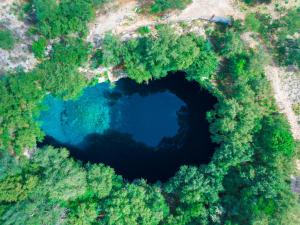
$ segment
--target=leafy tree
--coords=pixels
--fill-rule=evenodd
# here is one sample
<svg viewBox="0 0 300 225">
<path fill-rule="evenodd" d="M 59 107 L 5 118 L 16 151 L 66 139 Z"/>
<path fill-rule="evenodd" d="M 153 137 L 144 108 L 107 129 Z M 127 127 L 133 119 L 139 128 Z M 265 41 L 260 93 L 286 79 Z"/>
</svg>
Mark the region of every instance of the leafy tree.
<svg viewBox="0 0 300 225">
<path fill-rule="evenodd" d="M 105 166 L 106 165 L 100 164 L 91 165 L 88 167 L 87 176 L 88 186 L 91 191 L 100 199 L 105 197 L 109 195 L 113 186 L 114 178 L 115 174 L 113 169 Z"/>
<path fill-rule="evenodd" d="M 64 219 L 66 209 L 56 204 L 53 204 L 47 201 L 38 199 L 33 201 L 31 200 L 27 200 L 19 202 L 11 207 L 6 211 L 1 219 L 3 225 L 19 225 L 24 224 L 28 225 L 45 224 L 64 224 Z"/>
<path fill-rule="evenodd" d="M 290 130 L 290 128 L 284 119 L 279 117 L 274 117 L 276 118 L 267 118 L 264 122 L 263 126 L 264 126 L 259 138 L 260 138 L 260 142 L 264 149 L 267 158 L 267 152 L 272 155 L 276 154 L 280 155 L 284 155 L 286 157 L 292 157 L 294 153 L 295 148 L 295 144 L 292 136 Z"/>
<path fill-rule="evenodd" d="M 226 32 L 225 33 L 221 32 L 217 32 L 213 34 L 215 44 L 219 52 L 226 57 L 232 56 L 236 54 L 242 54 L 245 48 L 244 44 L 241 39 L 240 37 L 241 33 L 230 30 L 226 30 Z"/>
<path fill-rule="evenodd" d="M 59 200 L 64 201 L 73 200 L 77 198 L 85 193 L 87 189 L 86 177 L 86 173 L 81 166 L 72 159 L 68 159 L 69 153 L 66 149 L 61 149 L 59 150 L 52 147 L 45 147 L 34 154 L 32 158 L 32 163 L 36 164 L 39 168 L 38 173 L 40 177 L 40 184 L 35 192 L 39 196 L 47 196 L 53 200 Z"/>
<path fill-rule="evenodd" d="M 0 105 L 1 103 L 0 111 L 2 123 L 0 130 L 0 147 L 11 153 L 20 154 L 24 148 L 31 148 L 35 146 L 36 141 L 42 139 L 43 135 L 39 127 L 38 123 L 33 120 L 38 114 L 40 107 L 40 103 L 42 100 L 45 93 L 44 92 L 36 81 L 37 80 L 35 74 L 31 73 L 26 74 L 22 72 L 15 74 L 11 74 L 10 76 L 0 80 Z"/>
<path fill-rule="evenodd" d="M 146 184 L 142 180 L 140 184 L 126 184 L 123 188 L 113 191 L 109 197 L 101 202 L 100 207 L 103 212 L 104 218 L 100 221 L 105 224 L 146 224 L 159 224 L 168 213 L 168 208 L 163 197 L 158 188 L 153 187 Z"/>
<path fill-rule="evenodd" d="M 4 180 L 0 180 L 0 202 L 15 202 L 23 200 L 27 198 L 28 197 L 28 193 L 37 185 L 38 179 L 36 176 L 25 175 L 25 178 L 21 175 L 17 175 L 13 176 L 7 176 Z"/>
<path fill-rule="evenodd" d="M 22 172 L 20 171 L 22 171 L 17 163 L 17 159 L 11 155 L 6 151 L 0 151 L 0 180 L 2 180 L 6 178 L 8 176 L 19 174 Z"/>
<path fill-rule="evenodd" d="M 110 33 L 107 33 L 104 38 L 103 43 L 102 50 L 102 54 L 100 58 L 100 64 L 102 64 L 105 66 L 116 66 L 120 64 L 121 64 L 122 57 L 124 48 L 119 38 L 115 36 Z"/>
<path fill-rule="evenodd" d="M 53 96 L 59 97 L 64 99 L 68 99 L 76 97 L 80 94 L 82 90 L 86 85 L 86 80 L 83 75 L 79 73 L 77 67 L 72 65 L 62 65 L 57 63 L 53 63 L 49 61 L 47 61 L 42 64 L 38 66 L 37 70 L 35 72 L 38 76 L 41 83 L 45 91 L 52 93 Z"/>
<path fill-rule="evenodd" d="M 14 47 L 15 43 L 15 39 L 11 31 L 10 31 L 6 29 L 1 29 L 0 27 L 0 48 L 4 49 L 5 50 L 12 50 Z"/>
<path fill-rule="evenodd" d="M 287 38 L 283 41 L 278 43 L 277 46 L 277 51 L 278 59 L 281 64 L 286 66 L 290 65 L 294 65 L 300 68 L 300 38 L 292 39 Z"/>
<path fill-rule="evenodd" d="M 165 190 L 167 193 L 172 194 L 174 199 L 179 199 L 180 202 L 176 209 L 175 215 L 170 219 L 169 224 L 187 224 L 195 220 L 195 218 L 202 218 L 196 221 L 202 224 L 207 224 L 207 218 L 208 214 L 207 210 L 205 206 L 207 201 L 206 197 L 209 197 L 208 193 L 211 189 L 208 181 L 203 175 L 197 167 L 191 167 L 183 166 L 176 175 L 172 178 L 170 182 L 166 185 Z"/>
<path fill-rule="evenodd" d="M 170 59 L 171 63 L 170 67 L 175 70 L 184 70 L 188 68 L 196 59 L 202 49 L 200 51 L 199 47 L 194 39 L 196 37 L 185 35 L 179 37 L 173 49 L 170 49 Z"/>
<path fill-rule="evenodd" d="M 45 61 L 37 67 L 35 71 L 42 86 L 45 91 L 50 92 L 54 95 L 65 99 L 77 97 L 80 94 L 82 89 L 86 86 L 86 80 L 83 75 L 78 72 L 78 66 L 83 64 L 87 59 L 90 50 L 88 45 L 85 44 L 82 40 L 74 39 L 68 39 L 63 42 L 54 45 L 53 50 L 50 55 L 50 60 Z"/>
<path fill-rule="evenodd" d="M 200 49 L 200 52 L 198 56 L 191 65 L 187 68 L 186 73 L 187 71 L 187 79 L 190 80 L 195 80 L 201 84 L 203 84 L 206 82 L 210 82 L 211 78 L 211 76 L 216 72 L 219 62 L 218 64 L 218 59 L 216 53 L 212 50 L 212 46 L 209 42 L 205 42 L 203 39 L 199 38 L 197 41 L 197 44 Z"/>
<path fill-rule="evenodd" d="M 51 53 L 51 61 L 52 63 L 68 65 L 75 65 L 79 66 L 86 62 L 90 53 L 90 46 L 83 41 L 83 40 L 75 38 L 70 38 L 56 44 L 53 46 L 53 50 Z"/>
<path fill-rule="evenodd" d="M 55 38 L 64 35 L 72 33 L 86 34 L 87 30 L 87 24 L 90 20 L 94 18 L 95 8 L 98 7 L 107 2 L 106 0 L 62 0 L 58 2 L 54 0 L 32 0 L 31 5 L 32 9 L 31 12 L 34 16 L 34 21 L 36 24 L 36 28 L 38 32 L 48 38 Z"/>
<path fill-rule="evenodd" d="M 101 59 L 103 65 L 108 66 L 117 66 L 121 68 L 123 67 L 128 76 L 139 83 L 143 82 L 147 82 L 152 79 L 158 79 L 167 75 L 169 71 L 178 70 L 185 70 L 195 61 L 199 55 L 200 49 L 202 46 L 198 43 L 197 45 L 197 37 L 194 35 L 186 35 L 180 36 L 175 33 L 174 30 L 167 26 L 156 26 L 157 32 L 157 36 L 146 36 L 136 39 L 130 40 L 124 43 L 122 43 L 116 38 L 109 34 L 104 41 L 102 52 L 98 58 Z M 212 61 L 214 56 L 213 57 L 212 53 L 210 56 Z M 202 57 L 203 59 L 205 57 L 203 52 Z M 106 39 L 108 43 L 106 44 Z"/>
<path fill-rule="evenodd" d="M 28 73 L 20 72 L 7 76 L 0 80 L 0 103 L 1 105 L 0 110 L 2 117 L 2 125 L 0 129 L 0 147 L 12 153 L 19 155 L 26 148 L 33 148 L 37 141 L 41 141 L 44 135 L 41 130 L 39 124 L 35 120 L 38 116 L 41 108 L 41 104 L 44 97 L 49 92 L 56 96 L 66 99 L 78 96 L 86 85 L 86 79 L 78 71 L 78 66 L 86 61 L 89 53 L 89 46 L 82 41 L 77 39 L 67 39 L 66 41 L 54 45 L 51 54 L 50 59 L 42 62 L 34 71 Z"/>
<path fill-rule="evenodd" d="M 98 217 L 96 206 L 97 208 L 97 204 L 93 202 L 86 201 L 81 203 L 76 202 L 68 214 L 67 221 L 66 223 L 68 224 L 79 225 L 88 225 L 92 224 L 96 221 L 97 215 Z"/>
</svg>

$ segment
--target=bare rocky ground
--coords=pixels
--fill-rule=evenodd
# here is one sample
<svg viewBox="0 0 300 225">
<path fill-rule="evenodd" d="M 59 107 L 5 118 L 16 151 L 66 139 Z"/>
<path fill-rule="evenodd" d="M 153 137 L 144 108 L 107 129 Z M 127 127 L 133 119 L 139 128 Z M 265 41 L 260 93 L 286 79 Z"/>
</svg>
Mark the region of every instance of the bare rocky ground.
<svg viewBox="0 0 300 225">
<path fill-rule="evenodd" d="M 300 119 L 292 109 L 293 104 L 300 103 L 300 79 L 299 75 L 295 72 L 287 72 L 285 68 L 283 68 L 273 65 L 268 65 L 265 69 L 266 74 L 271 83 L 274 92 L 274 96 L 280 111 L 285 114 L 290 124 L 293 135 L 295 139 L 300 140 L 300 127 L 299 123 Z"/>
<path fill-rule="evenodd" d="M 23 22 L 18 19 L 17 12 L 18 5 L 22 1 L 16 0 L 0 0 L 0 27 L 8 29 L 13 33 L 16 39 L 16 43 L 14 49 L 9 51 L 0 49 L 0 74 L 10 70 L 14 70 L 17 68 L 22 68 L 26 71 L 30 70 L 35 67 L 37 62 L 30 50 L 30 47 L 32 43 L 32 39 L 26 34 L 28 30 L 29 26 Z"/>
<path fill-rule="evenodd" d="M 160 23 L 176 23 L 183 22 L 190 23 L 196 20 L 210 20 L 213 16 L 220 17 L 227 17 L 232 16 L 235 18 L 241 18 L 244 16 L 235 5 L 234 0 L 196 0 L 184 10 L 180 12 L 175 12 L 160 18 L 152 16 L 147 16 L 137 13 L 139 6 L 138 0 L 130 0 L 118 7 L 112 7 L 107 14 L 102 14 L 98 16 L 94 22 L 90 24 L 90 31 L 87 38 L 88 41 L 98 43 L 106 32 L 111 31 L 124 37 L 125 38 L 129 38 L 132 33 L 138 28 L 142 26 L 151 26 Z M 122 3 L 122 0 L 118 1 Z"/>
</svg>

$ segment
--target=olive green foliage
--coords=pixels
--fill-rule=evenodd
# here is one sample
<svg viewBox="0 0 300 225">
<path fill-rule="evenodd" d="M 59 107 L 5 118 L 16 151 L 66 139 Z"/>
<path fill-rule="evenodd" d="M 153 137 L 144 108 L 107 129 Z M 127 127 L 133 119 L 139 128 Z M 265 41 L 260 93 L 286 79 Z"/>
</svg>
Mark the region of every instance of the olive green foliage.
<svg viewBox="0 0 300 225">
<path fill-rule="evenodd" d="M 251 51 L 243 49 L 242 54 L 239 50 L 235 55 L 224 52 L 230 66 L 224 68 L 221 84 L 225 91 L 226 99 L 216 105 L 216 110 L 208 114 L 213 140 L 221 144 L 215 155 L 213 161 L 229 171 L 222 181 L 224 189 L 221 191 L 222 197 L 220 202 L 224 213 L 221 218 L 222 224 L 283 224 L 288 221 L 292 224 L 297 224 L 299 220 L 292 218 L 299 208 L 296 197 L 292 193 L 288 181 L 294 164 L 290 162 L 295 156 L 293 139 L 286 121 L 274 113 L 274 106 L 265 104 L 268 100 L 269 90 L 265 88 L 266 82 L 263 73 L 262 59 L 256 54 Z M 222 33 L 217 33 L 215 40 L 220 46 L 224 46 Z M 230 47 L 236 40 L 231 39 Z M 230 29 L 225 32 L 232 32 Z M 230 84 L 230 88 L 226 85 Z"/>
<path fill-rule="evenodd" d="M 11 31 L 8 31 L 10 30 L 0 28 L 0 48 L 5 50 L 9 50 L 13 49 L 16 41 Z"/>
<path fill-rule="evenodd" d="M 35 146 L 36 142 L 42 140 L 43 134 L 38 123 L 35 120 L 38 116 L 41 109 L 41 103 L 45 95 L 49 92 L 54 95 L 65 99 L 78 96 L 86 85 L 86 79 L 78 71 L 78 66 L 88 59 L 89 47 L 82 41 L 75 39 L 70 39 L 54 45 L 49 60 L 46 60 L 39 64 L 36 69 L 28 73 L 20 72 L 7 76 L 0 80 L 0 110 L 1 116 L 0 139 L 0 148 L 18 155 L 22 153 L 25 148 L 31 148 Z"/>
<path fill-rule="evenodd" d="M 279 27 L 276 32 L 277 40 L 274 41 L 276 47 L 277 55 L 278 60 L 281 65 L 287 65 L 285 66 L 292 65 L 300 67 L 300 48 L 299 46 L 300 42 L 300 38 L 295 35 L 299 32 L 300 26 L 300 7 L 289 11 L 284 17 L 276 21 Z"/>
<path fill-rule="evenodd" d="M 300 30 L 300 8 L 288 10 L 285 15 L 277 19 L 273 19 L 270 15 L 266 14 L 259 14 L 259 13 L 247 15 L 245 22 L 247 29 L 251 31 L 258 32 L 261 36 L 265 43 L 271 50 L 280 65 L 288 66 L 291 65 L 298 66 L 299 68 L 300 62 L 299 38 L 295 34 Z"/>
<path fill-rule="evenodd" d="M 229 173 L 224 180 L 224 185 L 227 192 L 222 200 L 225 207 L 228 209 L 226 217 L 234 221 L 238 224 L 248 221 L 249 224 L 255 224 L 259 222 L 261 224 L 295 224 L 299 223 L 299 218 L 293 218 L 292 211 L 299 213 L 299 206 L 295 197 L 291 192 L 288 181 L 294 165 L 290 163 L 290 157 L 294 154 L 293 149 L 293 141 L 288 127 L 285 120 L 280 116 L 270 116 L 264 119 L 261 131 L 256 136 L 254 157 L 256 160 L 241 167 L 231 169 Z"/>
<path fill-rule="evenodd" d="M 196 79 L 201 80 L 200 76 L 208 78 L 212 74 L 215 72 L 218 62 L 215 53 L 203 39 L 191 34 L 180 36 L 176 34 L 170 27 L 164 26 L 159 26 L 157 29 L 157 37 L 152 36 L 142 37 L 137 39 L 133 39 L 123 43 L 115 37 L 109 34 L 105 37 L 101 55 L 102 63 L 106 66 L 114 66 L 123 67 L 127 74 L 138 83 L 146 82 L 152 79 L 158 79 L 167 75 L 168 71 L 181 70 L 187 70 L 191 73 L 198 72 L 189 79 Z"/>
<path fill-rule="evenodd" d="M 247 15 L 245 19 L 245 26 L 250 30 L 254 32 L 259 32 L 262 25 L 261 24 L 260 20 L 257 18 L 255 13 L 251 13 Z"/>
<path fill-rule="evenodd" d="M 158 224 L 168 213 L 168 207 L 159 189 L 148 185 L 143 181 L 138 182 L 140 183 L 134 184 L 127 184 L 119 190 L 115 191 L 105 200 L 101 202 L 100 206 L 103 211 L 105 215 L 102 222 L 105 224 L 131 224 L 136 225 L 140 224 L 144 225 L 153 224 Z"/>
<path fill-rule="evenodd" d="M 168 224 L 188 224 L 192 223 L 199 224 L 207 224 L 211 213 L 213 214 L 215 213 L 213 208 L 217 202 L 219 198 L 217 192 L 221 187 L 216 183 L 216 187 L 212 184 L 210 179 L 214 179 L 211 177 L 210 168 L 204 170 L 194 167 L 182 166 L 175 176 L 165 185 L 164 189 L 174 200 L 177 199 L 179 200 L 172 206 L 175 208 L 174 211 L 167 221 Z M 211 212 L 209 212 L 207 206 L 211 207 Z M 216 174 L 223 176 L 217 172 Z M 207 177 L 206 173 L 209 174 Z"/>
<path fill-rule="evenodd" d="M 92 224 L 97 220 L 102 224 L 158 224 L 169 214 L 169 208 L 161 192 L 160 188 L 149 185 L 144 181 L 140 181 L 130 184 L 123 182 L 122 178 L 114 174 L 113 169 L 100 164 L 83 166 L 69 157 L 69 152 L 65 149 L 55 149 L 52 147 L 46 147 L 39 150 L 33 154 L 32 159 L 24 159 L 19 163 L 8 156 L 0 158 L 2 163 L 9 161 L 18 169 L 11 171 L 7 164 L 6 171 L 10 173 L 0 179 L 0 205 L 3 210 L 0 220 L 1 224 Z M 12 204 L 7 208 L 5 207 L 8 202 Z M 34 177 L 34 182 L 30 179 L 29 177 Z M 11 194 L 15 192 L 16 196 Z"/>
<path fill-rule="evenodd" d="M 107 2 L 108 1 L 102 0 L 62 0 L 58 2 L 55 0 L 31 0 L 31 12 L 34 22 L 36 25 L 37 32 L 43 35 L 48 38 L 53 38 L 72 33 L 86 34 L 87 30 L 87 23 L 94 17 L 95 11 L 95 7 L 98 7 Z"/>
<path fill-rule="evenodd" d="M 266 3 L 264 4 L 268 4 L 272 2 L 272 0 L 241 0 L 244 2 L 249 5 L 261 4 Z"/>
<path fill-rule="evenodd" d="M 294 104 L 292 108 L 293 108 L 293 111 L 297 114 L 295 115 L 300 115 L 300 103 L 295 103 L 297 104 Z"/>
<path fill-rule="evenodd" d="M 151 29 L 147 26 L 141 26 L 143 27 L 139 27 L 137 31 L 142 35 L 145 35 L 150 33 L 151 31 Z"/>
<path fill-rule="evenodd" d="M 297 38 L 287 38 L 281 42 L 278 43 L 277 48 L 278 59 L 281 64 L 286 65 L 294 65 L 298 66 L 299 69 L 300 67 L 300 39 L 299 37 Z"/>
<path fill-rule="evenodd" d="M 165 183 L 148 184 L 143 180 L 136 180 L 130 183 L 114 173 L 114 170 L 102 164 L 82 164 L 69 157 L 69 150 L 46 147 L 34 151 L 30 159 L 24 158 L 20 154 L 25 147 L 34 147 L 37 139 L 41 139 L 43 135 L 33 119 L 38 115 L 41 100 L 48 93 L 64 98 L 77 96 L 86 82 L 78 72 L 78 67 L 85 63 L 90 52 L 89 47 L 84 42 L 77 39 L 65 39 L 54 45 L 48 59 L 41 62 L 35 70 L 29 73 L 12 74 L 0 80 L 0 113 L 1 117 L 0 148 L 7 151 L 0 152 L 0 224 L 139 224 L 152 225 L 165 224 L 169 225 L 214 224 L 281 224 L 298 225 L 300 209 L 298 198 L 292 193 L 289 180 L 292 173 L 296 154 L 294 141 L 285 118 L 278 113 L 273 101 L 269 84 L 264 75 L 264 54 L 247 48 L 239 38 L 244 30 L 238 23 L 230 27 L 218 28 L 209 36 L 210 42 L 193 34 L 176 35 L 173 30 L 165 26 L 157 27 L 157 36 L 149 35 L 123 42 L 109 33 L 105 38 L 103 46 L 94 56 L 96 63 L 124 70 L 130 77 L 140 83 L 166 76 L 168 71 L 183 70 L 187 72 L 187 79 L 196 81 L 203 87 L 208 84 L 212 93 L 218 97 L 219 101 L 207 115 L 210 126 L 211 138 L 218 146 L 209 164 L 200 166 L 182 166 L 176 174 Z M 217 62 L 221 58 L 222 66 Z"/>
<path fill-rule="evenodd" d="M 43 135 L 39 128 L 39 125 L 32 119 L 36 117 L 40 109 L 39 103 L 41 102 L 45 93 L 43 91 L 40 85 L 37 81 L 37 76 L 33 73 L 25 73 L 21 72 L 16 74 L 12 74 L 0 80 L 0 113 L 1 117 L 0 138 L 0 148 L 6 150 L 11 153 L 20 154 L 26 147 L 31 148 L 35 146 L 36 141 L 42 139 Z"/>
<path fill-rule="evenodd" d="M 120 40 L 115 36 L 110 33 L 107 33 L 103 41 L 103 45 L 102 49 L 101 54 L 98 53 L 97 57 L 99 64 L 103 64 L 105 66 L 116 66 L 120 64 L 121 64 L 121 58 L 123 54 L 124 48 Z"/>
<path fill-rule="evenodd" d="M 25 175 L 25 177 L 22 177 L 22 175 L 16 175 L 14 176 L 10 176 L 6 177 L 6 179 L 0 181 L 0 201 L 3 202 L 15 202 L 20 201 L 27 198 L 28 193 L 37 185 L 37 177 L 33 176 L 29 176 Z"/>
<path fill-rule="evenodd" d="M 198 48 L 200 49 L 200 52 L 198 56 L 190 66 L 186 69 L 187 75 L 187 79 L 190 80 L 195 80 L 201 84 L 206 86 L 206 83 L 210 83 L 213 74 L 215 74 L 219 64 L 217 55 L 216 54 L 212 49 L 212 47 L 211 43 L 200 38 L 196 40 Z"/>
<path fill-rule="evenodd" d="M 154 0 L 154 1 L 151 6 L 150 12 L 154 14 L 158 14 L 163 13 L 169 10 L 172 10 L 177 9 L 182 10 L 186 8 L 187 6 L 188 5 L 192 3 L 192 0 Z"/>
<path fill-rule="evenodd" d="M 262 131 L 260 137 L 261 138 L 260 143 L 264 148 L 265 154 L 267 150 L 271 151 L 268 153 L 272 154 L 283 155 L 287 157 L 292 157 L 294 153 L 295 145 L 293 138 L 289 130 L 289 126 L 283 118 L 269 118 L 268 120 L 264 121 L 263 126 L 264 126 Z"/>
<path fill-rule="evenodd" d="M 36 200 L 27 200 L 19 202 L 8 209 L 2 217 L 0 221 L 4 221 L 1 224 L 5 225 L 18 224 L 34 225 L 39 224 L 62 224 L 63 219 L 66 209 L 55 203 L 50 203 L 46 200 L 34 199 Z"/>
<path fill-rule="evenodd" d="M 245 44 L 244 43 L 241 39 L 240 37 L 240 33 L 236 32 L 226 32 L 222 34 L 224 35 L 219 35 L 216 37 L 214 37 L 215 41 L 215 45 L 220 54 L 225 56 L 227 57 L 243 53 L 245 48 Z"/>
<path fill-rule="evenodd" d="M 46 61 L 39 65 L 35 71 L 39 78 L 44 90 L 52 93 L 52 95 L 60 97 L 65 99 L 69 98 L 76 97 L 86 85 L 86 81 L 84 77 L 78 72 L 78 66 L 82 65 L 86 61 L 90 51 L 89 46 L 85 44 L 82 40 L 78 39 L 68 39 L 68 40 L 58 43 L 53 46 L 53 50 L 50 54 L 50 59 Z"/>
<path fill-rule="evenodd" d="M 86 202 L 76 202 L 70 211 L 66 220 L 66 224 L 79 225 L 86 225 L 93 224 L 96 220 L 98 216 L 97 206 L 96 202 L 88 201 L 84 201 Z"/>
<path fill-rule="evenodd" d="M 34 155 L 32 159 L 32 163 L 37 165 L 37 172 L 39 175 L 41 184 L 36 188 L 35 193 L 37 195 L 46 195 L 49 199 L 58 200 L 72 200 L 79 196 L 84 194 L 87 186 L 86 181 L 86 172 L 75 161 L 70 159 L 68 161 L 69 152 L 65 149 L 58 150 L 51 147 L 49 147 L 45 150 L 37 151 Z"/>
<path fill-rule="evenodd" d="M 108 196 L 113 186 L 113 178 L 115 175 L 114 170 L 102 164 L 97 164 L 99 165 L 92 165 L 88 167 L 88 177 L 87 175 L 88 186 L 91 192 L 95 195 L 100 199 L 105 197 Z"/>
<path fill-rule="evenodd" d="M 32 52 L 33 52 L 35 57 L 39 59 L 41 59 L 45 57 L 45 52 L 47 45 L 47 40 L 43 37 L 42 37 L 37 40 L 38 41 L 33 42 L 32 47 Z"/>
</svg>

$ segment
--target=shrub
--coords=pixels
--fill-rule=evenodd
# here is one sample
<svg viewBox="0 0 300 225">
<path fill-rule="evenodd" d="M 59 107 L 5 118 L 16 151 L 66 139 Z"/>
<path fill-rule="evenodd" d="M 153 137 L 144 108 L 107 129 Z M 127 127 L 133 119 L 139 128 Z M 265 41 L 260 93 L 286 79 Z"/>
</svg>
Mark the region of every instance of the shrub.
<svg viewBox="0 0 300 225">
<path fill-rule="evenodd" d="M 7 50 L 10 50 L 14 48 L 15 43 L 15 39 L 11 31 L 10 31 L 6 29 L 0 29 L 0 48 Z"/>
<path fill-rule="evenodd" d="M 105 36 L 103 43 L 102 50 L 102 57 L 98 58 L 101 60 L 99 63 L 104 65 L 105 66 L 116 66 L 120 64 L 121 62 L 121 55 L 122 57 L 124 47 L 123 46 L 119 38 L 111 34 L 112 33 L 107 33 Z"/>
<path fill-rule="evenodd" d="M 211 77 L 216 71 L 219 63 L 218 60 L 216 53 L 212 50 L 212 46 L 209 42 L 205 42 L 204 40 L 199 38 L 198 40 L 198 44 L 197 44 L 200 49 L 200 54 L 192 64 L 187 70 L 187 79 L 190 80 L 195 80 L 200 83 L 204 85 L 204 82 L 209 81 Z"/>
<path fill-rule="evenodd" d="M 32 47 L 32 51 L 34 54 L 36 58 L 40 59 L 44 58 L 45 54 L 45 52 L 47 45 L 47 40 L 43 37 L 42 37 L 37 40 L 38 41 L 33 42 Z"/>
<path fill-rule="evenodd" d="M 192 3 L 192 0 L 155 0 L 153 4 L 151 6 L 150 12 L 154 14 L 158 14 L 163 13 L 168 10 L 172 10 L 177 9 L 183 10 L 188 4 Z"/>
<path fill-rule="evenodd" d="M 292 106 L 293 110 L 296 114 L 297 115 L 299 115 L 300 117 L 300 103 L 296 103 L 298 104 L 295 104 Z"/>
<path fill-rule="evenodd" d="M 255 32 L 259 32 L 259 30 L 261 26 L 261 22 L 256 18 L 256 14 L 255 13 L 251 13 L 247 15 L 245 19 L 245 26 L 246 26 L 248 30 Z"/>
<path fill-rule="evenodd" d="M 268 4 L 272 2 L 272 0 L 244 0 L 242 1 L 249 5 L 261 4 L 265 3 Z"/>
<path fill-rule="evenodd" d="M 292 65 L 298 66 L 299 69 L 300 67 L 300 38 L 294 39 L 286 38 L 286 39 L 277 43 L 277 56 L 280 64 L 283 65 L 287 66 Z"/>
<path fill-rule="evenodd" d="M 41 34 L 48 38 L 55 38 L 64 35 L 72 33 L 86 34 L 87 30 L 87 23 L 94 17 L 95 11 L 95 7 L 98 7 L 109 1 L 106 0 L 63 0 L 59 1 L 53 0 L 32 0 L 31 7 L 31 11 L 34 16 L 34 20 L 36 24 L 37 31 Z"/>
<path fill-rule="evenodd" d="M 143 26 L 138 28 L 138 32 L 142 35 L 145 35 L 151 32 L 150 28 L 147 26 Z"/>
<path fill-rule="evenodd" d="M 286 157 L 292 157 L 294 153 L 295 149 L 295 143 L 288 124 L 286 120 L 285 122 L 284 117 L 279 116 L 272 118 L 268 118 L 264 121 L 263 125 L 263 129 L 262 129 L 260 139 L 265 152 L 264 154 L 268 153 L 273 155 L 276 156 L 284 155 Z"/>
</svg>

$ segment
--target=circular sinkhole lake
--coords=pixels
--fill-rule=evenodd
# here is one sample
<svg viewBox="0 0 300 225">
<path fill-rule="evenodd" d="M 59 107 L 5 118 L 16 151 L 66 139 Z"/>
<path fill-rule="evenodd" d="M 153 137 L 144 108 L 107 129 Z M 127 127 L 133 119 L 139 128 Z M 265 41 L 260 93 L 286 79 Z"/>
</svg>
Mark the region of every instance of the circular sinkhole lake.
<svg viewBox="0 0 300 225">
<path fill-rule="evenodd" d="M 47 109 L 42 111 L 39 119 L 42 129 L 46 134 L 45 140 L 38 146 L 51 145 L 58 147 L 67 147 L 73 157 L 84 162 L 103 163 L 112 167 L 126 179 L 145 178 L 150 182 L 165 181 L 174 175 L 181 165 L 196 165 L 208 163 L 216 146 L 210 140 L 208 124 L 206 120 L 206 112 L 210 110 L 217 101 L 209 92 L 201 89 L 197 83 L 186 81 L 184 73 L 177 72 L 169 75 L 163 79 L 152 81 L 148 84 L 139 84 L 129 79 L 120 79 L 113 87 L 108 83 L 102 83 L 85 89 L 82 96 L 75 100 L 64 101 L 48 95 L 44 102 Z"/>
</svg>

